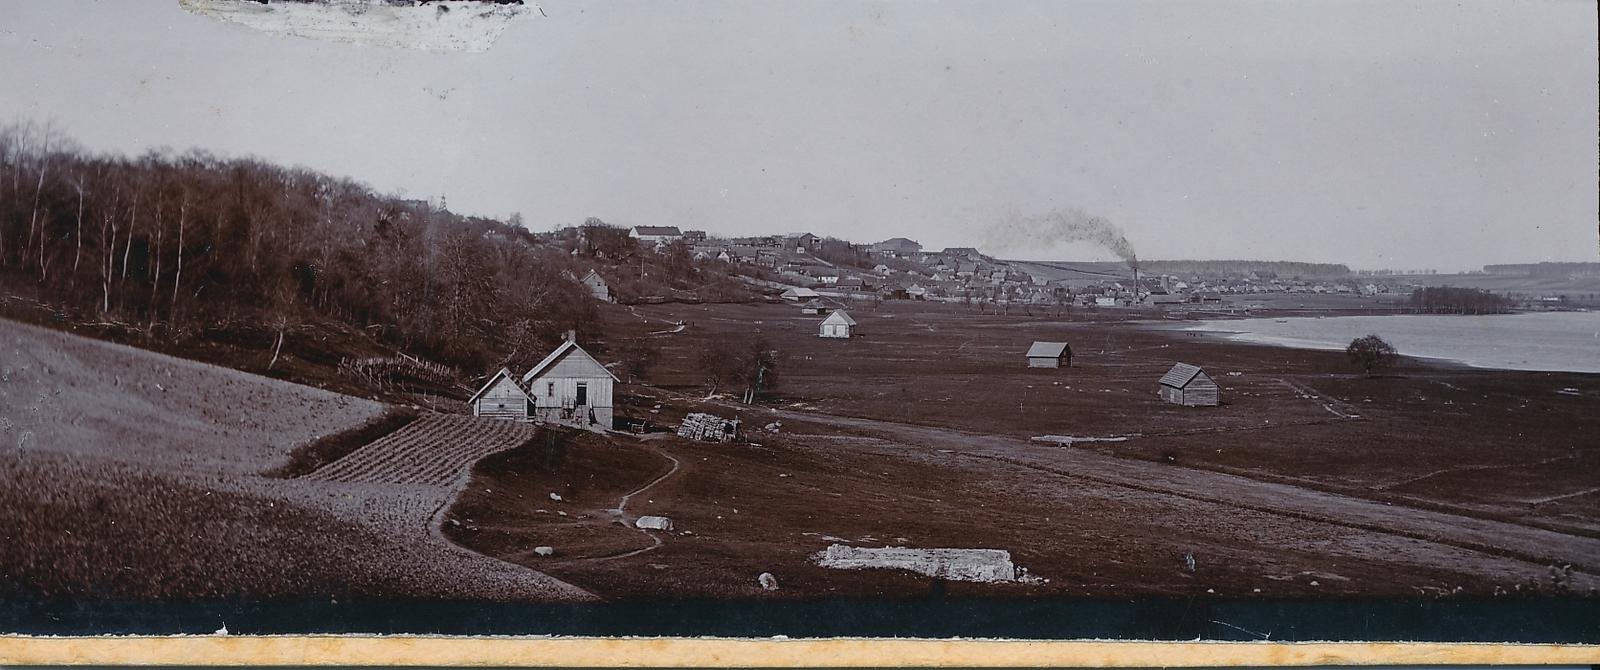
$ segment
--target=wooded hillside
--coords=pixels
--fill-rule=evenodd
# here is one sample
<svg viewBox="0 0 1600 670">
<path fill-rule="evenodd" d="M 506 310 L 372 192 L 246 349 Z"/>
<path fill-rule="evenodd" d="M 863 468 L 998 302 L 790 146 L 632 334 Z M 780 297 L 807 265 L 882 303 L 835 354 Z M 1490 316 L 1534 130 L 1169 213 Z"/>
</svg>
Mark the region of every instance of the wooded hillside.
<svg viewBox="0 0 1600 670">
<path fill-rule="evenodd" d="M 251 158 L 223 158 L 201 151 L 155 151 L 134 157 L 88 152 L 46 125 L 16 124 L 0 128 L 0 279 L 72 315 L 128 324 L 154 338 L 179 339 L 206 325 L 235 322 L 265 325 L 281 332 L 304 320 L 337 320 L 402 350 L 473 370 L 504 363 L 536 361 L 569 328 L 586 336 L 595 322 L 595 302 L 567 273 L 580 270 L 572 256 L 558 247 L 537 245 L 525 229 L 493 220 L 463 217 L 425 202 L 376 193 L 367 185 L 301 168 L 285 168 Z"/>
</svg>

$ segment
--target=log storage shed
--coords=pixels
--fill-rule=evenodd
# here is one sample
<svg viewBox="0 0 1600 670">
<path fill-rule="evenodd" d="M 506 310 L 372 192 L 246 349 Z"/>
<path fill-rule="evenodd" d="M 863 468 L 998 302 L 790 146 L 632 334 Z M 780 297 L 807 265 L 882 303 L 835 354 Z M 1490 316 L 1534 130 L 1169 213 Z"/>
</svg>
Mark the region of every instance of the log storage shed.
<svg viewBox="0 0 1600 670">
<path fill-rule="evenodd" d="M 1160 380 L 1159 395 L 1164 401 L 1184 406 L 1216 406 L 1220 404 L 1220 388 L 1200 367 L 1178 362 Z"/>
<path fill-rule="evenodd" d="M 828 338 L 849 338 L 852 334 L 852 329 L 856 326 L 856 322 L 845 312 L 841 310 L 834 312 L 821 322 L 820 326 L 819 337 Z"/>
<path fill-rule="evenodd" d="M 1029 368 L 1049 368 L 1070 367 L 1072 354 L 1069 343 L 1036 341 L 1032 345 L 1026 355 Z"/>
</svg>

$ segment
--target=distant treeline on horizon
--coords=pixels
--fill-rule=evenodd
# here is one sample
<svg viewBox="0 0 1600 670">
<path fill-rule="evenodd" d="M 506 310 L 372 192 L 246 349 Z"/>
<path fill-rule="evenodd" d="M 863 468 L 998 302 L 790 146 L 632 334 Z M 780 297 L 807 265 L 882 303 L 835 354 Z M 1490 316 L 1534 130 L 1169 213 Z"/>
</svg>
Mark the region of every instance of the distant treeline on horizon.
<svg viewBox="0 0 1600 670">
<path fill-rule="evenodd" d="M 1246 274 L 1253 273 L 1264 276 L 1290 277 L 1301 276 L 1338 276 L 1351 274 L 1349 267 L 1343 264 L 1317 263 L 1288 261 L 1222 260 L 1141 260 L 1138 265 L 1141 274 Z M 1085 262 L 1063 261 L 1044 261 L 1044 262 L 1104 271 L 1130 271 L 1127 265 L 1120 261 L 1101 261 Z"/>
<path fill-rule="evenodd" d="M 1583 275 L 1600 276 L 1600 262 L 1541 262 L 1539 263 L 1507 264 L 1493 264 L 1484 266 L 1484 272 L 1489 274 L 1506 275 L 1558 277 L 1566 277 L 1574 275 Z"/>
</svg>

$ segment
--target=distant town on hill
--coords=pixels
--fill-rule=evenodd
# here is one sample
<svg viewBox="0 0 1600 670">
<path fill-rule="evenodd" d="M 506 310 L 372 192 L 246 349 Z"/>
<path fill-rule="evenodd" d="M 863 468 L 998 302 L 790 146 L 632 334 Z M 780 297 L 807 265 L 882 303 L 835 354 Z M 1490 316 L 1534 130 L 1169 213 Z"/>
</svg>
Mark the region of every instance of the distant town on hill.
<svg viewBox="0 0 1600 670">
<path fill-rule="evenodd" d="M 15 124 L 0 130 L 0 195 L 0 270 L 15 299 L 45 306 L 63 319 L 121 331 L 121 337 L 176 341 L 207 329 L 232 329 L 230 337 L 281 342 L 304 324 L 332 324 L 361 333 L 356 339 L 469 369 L 519 362 L 558 343 L 569 331 L 586 340 L 598 332 L 597 305 L 602 302 L 745 302 L 776 298 L 787 289 L 804 288 L 835 300 L 914 300 L 964 303 L 980 309 L 1043 306 L 1130 307 L 1219 304 L 1228 295 L 1294 294 L 1408 295 L 1424 285 L 1490 290 L 1526 305 L 1587 305 L 1600 298 L 1600 262 L 1493 265 L 1476 274 L 1441 275 L 1432 271 L 1354 271 L 1342 264 L 1240 260 L 1145 260 L 1134 267 L 1122 262 L 1046 262 L 1001 259 L 973 247 L 930 249 L 905 236 L 873 241 L 835 239 L 804 232 L 728 237 L 670 226 L 616 226 L 595 217 L 547 232 L 532 232 L 517 214 L 503 220 L 454 214 L 441 202 L 384 195 L 354 180 L 249 159 L 225 159 L 203 152 L 151 152 L 134 158 L 89 152 L 43 126 Z"/>
</svg>

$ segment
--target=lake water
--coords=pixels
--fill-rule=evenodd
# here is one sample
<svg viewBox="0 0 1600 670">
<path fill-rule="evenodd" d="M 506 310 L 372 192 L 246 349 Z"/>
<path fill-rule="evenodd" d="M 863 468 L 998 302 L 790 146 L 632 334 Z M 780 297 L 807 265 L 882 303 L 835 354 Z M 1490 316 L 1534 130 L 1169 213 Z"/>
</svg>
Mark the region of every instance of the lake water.
<svg viewBox="0 0 1600 670">
<path fill-rule="evenodd" d="M 1466 316 L 1442 315 L 1409 315 L 1271 318 L 1205 321 L 1184 329 L 1222 333 L 1232 340 L 1310 349 L 1343 350 L 1353 338 L 1376 333 L 1404 355 L 1451 360 L 1476 367 L 1503 369 L 1600 373 L 1600 312 L 1549 312 L 1524 314 Z"/>
</svg>

